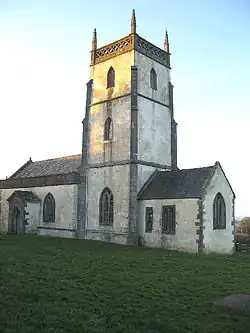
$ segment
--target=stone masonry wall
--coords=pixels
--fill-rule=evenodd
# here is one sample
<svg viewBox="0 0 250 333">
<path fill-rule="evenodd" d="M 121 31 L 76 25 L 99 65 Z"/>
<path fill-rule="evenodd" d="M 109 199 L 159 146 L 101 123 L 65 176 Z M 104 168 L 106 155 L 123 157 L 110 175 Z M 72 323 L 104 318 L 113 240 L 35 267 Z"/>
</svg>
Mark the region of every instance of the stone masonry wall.
<svg viewBox="0 0 250 333">
<path fill-rule="evenodd" d="M 229 185 L 219 165 L 211 181 L 207 191 L 203 205 L 203 233 L 204 237 L 203 242 L 203 252 L 209 252 L 232 253 L 234 250 L 234 201 L 233 194 Z M 226 208 L 226 229 L 222 230 L 213 230 L 213 202 L 215 197 L 218 192 L 220 192 L 225 200 Z"/>
<path fill-rule="evenodd" d="M 130 121 L 131 117 L 130 104 L 130 98 L 127 96 L 115 100 L 92 106 L 90 110 L 90 125 L 89 160 L 89 164 L 104 163 L 104 162 L 113 161 L 129 160 L 130 156 Z M 112 142 L 104 142 L 104 126 L 105 122 L 108 117 L 111 117 L 113 121 L 113 138 Z"/>
<path fill-rule="evenodd" d="M 59 186 L 48 186 L 42 187 L 26 188 L 27 191 L 31 191 L 41 200 L 40 204 L 28 202 L 25 210 L 28 214 L 27 215 L 27 222 L 29 223 L 27 227 L 27 231 L 35 231 L 37 227 L 41 227 L 40 232 L 43 235 L 45 229 L 48 236 L 53 230 L 53 235 L 57 234 L 56 235 L 60 236 L 60 229 L 71 230 L 76 230 L 77 212 L 77 185 L 61 185 Z M 56 211 L 55 215 L 56 219 L 55 223 L 44 223 L 42 220 L 42 213 L 43 201 L 45 197 L 49 191 L 54 196 L 56 205 Z M 2 189 L 2 207 L 1 216 L 3 229 L 7 232 L 8 228 L 9 204 L 7 200 L 10 196 L 15 190 L 23 190 L 21 189 Z"/>
<path fill-rule="evenodd" d="M 5 229 L 5 217 L 3 213 L 3 205 L 2 194 L 3 190 L 1 188 L 0 191 L 0 233 L 7 231 Z"/>
<path fill-rule="evenodd" d="M 87 238 L 102 240 L 108 240 L 120 243 L 125 243 L 128 229 L 129 196 L 129 165 L 124 165 L 124 166 L 102 167 L 104 168 L 89 169 L 88 172 L 87 204 L 88 210 L 88 214 L 86 226 L 87 230 Z M 113 194 L 114 200 L 114 221 L 113 228 L 107 227 L 99 226 L 99 200 L 102 191 L 106 186 L 110 188 Z M 115 237 L 114 233 L 117 234 Z"/>
<path fill-rule="evenodd" d="M 161 64 L 135 51 L 135 65 L 137 66 L 138 80 L 138 159 L 144 161 L 156 163 L 164 165 L 171 166 L 171 112 L 169 108 L 169 92 L 170 70 Z M 150 85 L 150 72 L 153 67 L 157 75 L 157 90 L 152 89 Z"/>
<path fill-rule="evenodd" d="M 141 97 L 139 97 L 138 100 L 139 107 L 138 122 L 138 159 L 143 161 L 152 162 L 164 165 L 171 166 L 171 116 L 170 112 L 168 108 L 163 106 Z"/>
<path fill-rule="evenodd" d="M 138 93 L 149 98 L 157 101 L 165 105 L 169 105 L 168 83 L 170 80 L 170 70 L 166 67 L 140 53 L 135 50 L 135 65 L 138 69 Z M 150 72 L 153 67 L 156 71 L 157 77 L 157 90 L 152 90 L 150 86 Z"/>
<path fill-rule="evenodd" d="M 135 52 L 131 51 L 118 56 L 117 56 L 95 65 L 90 67 L 90 79 L 93 79 L 94 83 L 93 91 L 92 104 L 94 104 L 101 101 L 105 101 L 114 98 L 130 93 L 131 87 L 131 67 L 134 63 L 134 53 Z M 108 71 L 111 66 L 115 69 L 115 87 L 107 90 L 107 75 Z"/>
<path fill-rule="evenodd" d="M 140 210 L 139 228 L 140 232 L 139 232 L 144 244 L 149 247 L 161 247 L 176 250 L 181 250 L 191 252 L 198 252 L 197 237 L 197 233 L 198 227 L 197 227 L 199 208 L 199 199 L 163 199 L 161 200 L 147 200 L 139 202 Z M 176 205 L 176 234 L 172 235 L 162 234 L 161 230 L 162 224 L 162 205 Z M 146 207 L 153 207 L 153 229 L 152 233 L 145 233 L 145 213 Z"/>
</svg>

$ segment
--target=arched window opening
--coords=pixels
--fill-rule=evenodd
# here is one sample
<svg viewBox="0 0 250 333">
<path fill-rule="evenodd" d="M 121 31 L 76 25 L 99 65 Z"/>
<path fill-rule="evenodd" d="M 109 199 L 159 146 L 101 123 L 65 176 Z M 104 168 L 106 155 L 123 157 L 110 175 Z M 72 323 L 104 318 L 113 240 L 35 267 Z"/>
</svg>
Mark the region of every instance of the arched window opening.
<svg viewBox="0 0 250 333">
<path fill-rule="evenodd" d="M 55 200 L 52 194 L 50 193 L 48 193 L 45 198 L 44 200 L 43 207 L 43 222 L 55 222 Z"/>
<path fill-rule="evenodd" d="M 157 90 L 157 75 L 155 70 L 154 69 L 153 67 L 150 72 L 150 85 L 153 90 Z"/>
<path fill-rule="evenodd" d="M 105 226 L 112 226 L 113 224 L 113 215 L 114 217 L 113 208 L 113 195 L 110 189 L 109 188 L 105 188 L 102 192 L 100 196 L 99 207 L 99 224 Z"/>
<path fill-rule="evenodd" d="M 226 207 L 224 199 L 220 192 L 216 194 L 213 204 L 213 229 L 226 229 Z"/>
<path fill-rule="evenodd" d="M 115 70 L 112 68 L 114 67 L 110 67 L 110 68 L 107 75 L 107 88 L 111 88 L 115 86 Z"/>
<path fill-rule="evenodd" d="M 113 123 L 111 118 L 109 117 L 108 117 L 105 122 L 104 129 L 104 139 L 105 141 L 109 141 L 113 139 Z"/>
</svg>

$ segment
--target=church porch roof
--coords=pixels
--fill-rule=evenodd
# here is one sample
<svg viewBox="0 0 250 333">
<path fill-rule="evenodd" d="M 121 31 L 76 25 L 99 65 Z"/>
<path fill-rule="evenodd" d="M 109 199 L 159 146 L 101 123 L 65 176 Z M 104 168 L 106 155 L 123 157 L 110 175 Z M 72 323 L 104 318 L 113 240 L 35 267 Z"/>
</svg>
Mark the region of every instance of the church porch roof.
<svg viewBox="0 0 250 333">
<path fill-rule="evenodd" d="M 33 202 L 37 202 L 41 200 L 31 191 L 29 191 L 15 190 L 7 200 L 10 201 L 16 196 L 20 198 L 21 200 L 26 201 Z"/>
<path fill-rule="evenodd" d="M 214 173 L 217 166 L 217 162 L 215 165 L 206 167 L 187 169 L 182 169 L 174 171 L 161 171 L 157 170 L 152 176 L 145 184 L 141 190 L 138 195 L 138 200 L 163 199 L 168 199 L 191 198 L 199 198 L 201 197 L 206 186 L 211 179 Z"/>
</svg>

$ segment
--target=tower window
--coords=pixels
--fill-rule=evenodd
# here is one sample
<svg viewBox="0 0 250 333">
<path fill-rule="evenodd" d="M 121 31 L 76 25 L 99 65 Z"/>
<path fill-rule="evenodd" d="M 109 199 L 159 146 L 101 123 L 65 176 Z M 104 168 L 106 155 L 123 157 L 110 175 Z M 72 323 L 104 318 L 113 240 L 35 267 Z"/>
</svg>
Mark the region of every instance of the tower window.
<svg viewBox="0 0 250 333">
<path fill-rule="evenodd" d="M 226 207 L 224 199 L 220 192 L 216 194 L 213 204 L 213 229 L 226 229 Z"/>
<path fill-rule="evenodd" d="M 114 67 L 110 67 L 107 75 L 107 88 L 111 88 L 115 86 L 115 72 L 113 68 Z"/>
<path fill-rule="evenodd" d="M 112 140 L 113 138 L 113 123 L 111 118 L 109 117 L 108 117 L 105 122 L 104 129 L 104 140 L 107 141 Z"/>
<path fill-rule="evenodd" d="M 44 200 L 43 207 L 43 222 L 55 222 L 55 200 L 52 194 L 50 193 L 48 193 L 45 198 Z"/>
<path fill-rule="evenodd" d="M 153 67 L 150 72 L 150 85 L 153 90 L 157 90 L 157 75 L 155 70 L 154 69 Z"/>
<path fill-rule="evenodd" d="M 99 224 L 105 226 L 112 226 L 113 224 L 113 214 L 114 216 L 113 209 L 113 195 L 110 189 L 109 188 L 105 188 L 102 192 L 100 196 L 99 207 Z"/>
</svg>

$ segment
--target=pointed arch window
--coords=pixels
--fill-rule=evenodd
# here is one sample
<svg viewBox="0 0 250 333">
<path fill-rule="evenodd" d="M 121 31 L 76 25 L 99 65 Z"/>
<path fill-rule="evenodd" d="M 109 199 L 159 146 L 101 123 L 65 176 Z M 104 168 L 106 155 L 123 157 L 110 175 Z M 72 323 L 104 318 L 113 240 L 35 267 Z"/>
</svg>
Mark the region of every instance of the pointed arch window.
<svg viewBox="0 0 250 333">
<path fill-rule="evenodd" d="M 55 200 L 52 194 L 50 193 L 48 193 L 45 198 L 44 200 L 43 207 L 43 222 L 55 222 Z"/>
<path fill-rule="evenodd" d="M 150 72 L 150 85 L 153 90 L 157 90 L 157 76 L 156 72 L 154 68 L 152 68 Z"/>
<path fill-rule="evenodd" d="M 213 205 L 213 229 L 226 229 L 226 207 L 224 199 L 221 193 L 217 193 L 214 200 Z"/>
<path fill-rule="evenodd" d="M 110 189 L 106 187 L 102 192 L 100 196 L 99 207 L 99 224 L 105 226 L 113 226 L 113 218 L 114 214 L 113 207 L 113 195 Z"/>
<path fill-rule="evenodd" d="M 111 118 L 109 117 L 108 117 L 105 122 L 104 129 L 104 141 L 109 141 L 113 139 L 113 122 Z"/>
<path fill-rule="evenodd" d="M 108 72 L 107 75 L 107 88 L 110 88 L 115 87 L 115 71 L 113 67 L 110 67 Z"/>
</svg>

